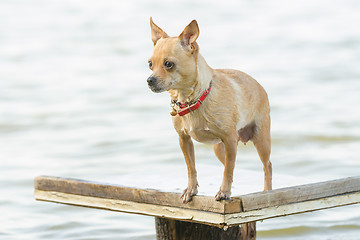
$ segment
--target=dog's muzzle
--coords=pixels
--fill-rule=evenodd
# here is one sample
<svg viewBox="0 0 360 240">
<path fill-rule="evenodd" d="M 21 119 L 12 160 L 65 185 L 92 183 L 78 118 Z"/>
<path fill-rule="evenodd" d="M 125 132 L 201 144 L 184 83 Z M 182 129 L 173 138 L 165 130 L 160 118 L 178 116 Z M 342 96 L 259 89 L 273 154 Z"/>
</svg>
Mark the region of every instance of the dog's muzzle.
<svg viewBox="0 0 360 240">
<path fill-rule="evenodd" d="M 156 84 L 157 80 L 158 79 L 152 76 L 150 76 L 147 80 L 149 86 L 154 86 L 152 85 Z"/>
<path fill-rule="evenodd" d="M 150 89 L 154 92 L 158 93 L 164 91 L 161 87 L 158 86 L 158 79 L 156 77 L 152 76 L 150 76 L 147 80 L 148 85 Z"/>
</svg>

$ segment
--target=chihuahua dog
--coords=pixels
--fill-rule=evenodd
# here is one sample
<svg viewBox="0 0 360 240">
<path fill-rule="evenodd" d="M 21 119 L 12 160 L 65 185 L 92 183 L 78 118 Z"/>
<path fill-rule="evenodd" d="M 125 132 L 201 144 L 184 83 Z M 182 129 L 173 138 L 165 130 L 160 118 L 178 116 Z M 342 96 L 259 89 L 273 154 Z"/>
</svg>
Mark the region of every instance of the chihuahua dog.
<svg viewBox="0 0 360 240">
<path fill-rule="evenodd" d="M 264 190 L 272 190 L 272 165 L 269 159 L 271 148 L 270 125 L 270 108 L 267 94 L 262 86 L 250 76 L 241 71 L 229 69 L 211 69 L 199 52 L 199 47 L 196 41 L 199 35 L 199 28 L 195 19 L 191 22 L 178 37 L 170 37 L 150 19 L 151 35 L 154 46 L 153 54 L 148 63 L 153 73 L 147 80 L 149 88 L 154 92 L 159 93 L 168 90 L 171 98 L 171 113 L 174 127 L 179 136 L 179 143 L 187 165 L 188 173 L 188 186 L 184 191 L 181 197 L 184 203 L 191 201 L 193 196 L 197 194 L 198 190 L 197 172 L 195 166 L 194 146 L 192 140 L 213 145 L 215 154 L 224 166 L 224 173 L 219 192 L 215 195 L 216 201 L 230 199 L 238 142 L 240 141 L 245 144 L 249 141 L 253 141 L 264 167 L 264 173 L 265 177 Z"/>
</svg>

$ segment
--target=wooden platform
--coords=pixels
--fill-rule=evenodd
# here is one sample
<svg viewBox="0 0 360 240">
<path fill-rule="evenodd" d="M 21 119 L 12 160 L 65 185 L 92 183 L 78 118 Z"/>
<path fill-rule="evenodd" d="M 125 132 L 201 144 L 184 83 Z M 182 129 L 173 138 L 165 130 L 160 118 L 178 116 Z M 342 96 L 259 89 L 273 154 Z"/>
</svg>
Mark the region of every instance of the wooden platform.
<svg viewBox="0 0 360 240">
<path fill-rule="evenodd" d="M 97 208 L 116 211 L 153 216 L 157 217 L 204 224 L 227 228 L 229 226 L 258 221 L 266 219 L 336 207 L 353 204 L 360 203 L 360 177 L 353 177 L 317 183 L 283 188 L 265 192 L 260 192 L 238 196 L 233 196 L 231 201 L 215 201 L 214 197 L 200 196 L 195 196 L 192 202 L 184 205 L 180 199 L 181 194 L 177 193 L 165 192 L 149 189 L 140 189 L 73 179 L 67 179 L 55 177 L 40 176 L 35 179 L 35 198 L 39 200 L 93 208 Z"/>
</svg>

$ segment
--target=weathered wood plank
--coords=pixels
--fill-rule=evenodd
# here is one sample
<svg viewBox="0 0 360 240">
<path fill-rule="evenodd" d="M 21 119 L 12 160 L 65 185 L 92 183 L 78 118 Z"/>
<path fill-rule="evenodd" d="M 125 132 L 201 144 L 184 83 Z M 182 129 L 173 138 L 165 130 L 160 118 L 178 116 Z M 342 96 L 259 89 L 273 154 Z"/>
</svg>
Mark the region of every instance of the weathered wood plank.
<svg viewBox="0 0 360 240">
<path fill-rule="evenodd" d="M 182 208 L 159 205 L 150 204 L 128 201 L 95 197 L 85 196 L 73 194 L 58 192 L 35 190 L 35 196 L 37 200 L 66 204 L 70 205 L 94 208 L 137 214 L 173 219 L 184 221 L 188 221 L 197 222 L 209 225 L 221 226 L 224 222 L 224 214 L 202 211 Z"/>
<path fill-rule="evenodd" d="M 259 209 L 239 213 L 225 214 L 225 225 L 235 225 L 255 221 L 284 216 L 314 211 L 343 206 L 360 203 L 360 192 L 347 194 L 334 196 L 326 198 L 322 198 L 310 201 L 298 202 L 297 203 L 281 205 Z"/>
<path fill-rule="evenodd" d="M 328 197 L 351 193 L 360 191 L 360 177 L 352 177 L 348 178 L 310 184 L 302 185 L 285 188 L 278 189 L 270 191 L 260 192 L 239 196 L 238 196 L 242 201 L 243 211 L 248 211 L 270 207 L 312 200 Z"/>
<path fill-rule="evenodd" d="M 159 205 L 183 208 L 188 209 L 199 210 L 217 213 L 232 213 L 241 211 L 241 200 L 236 198 L 230 201 L 223 201 L 219 202 L 214 200 L 214 197 L 194 196 L 192 201 L 186 204 L 183 203 L 180 198 L 181 194 L 178 193 L 164 192 L 152 189 L 141 189 L 126 187 L 118 185 L 113 185 L 73 179 L 60 178 L 56 177 L 40 176 L 35 179 L 35 189 L 40 190 L 66 193 L 78 195 L 120 200 Z"/>
<path fill-rule="evenodd" d="M 190 204 L 183 204 L 180 199 L 180 194 L 163 192 L 146 189 L 139 189 L 68 179 L 49 177 L 37 177 L 35 181 L 35 197 L 39 200 L 50 201 L 67 204 L 140 214 L 179 220 L 195 222 L 216 226 L 235 225 L 271 218 L 341 206 L 360 203 L 360 177 L 349 178 L 313 184 L 303 185 L 234 197 L 232 201 L 226 201 L 216 202 L 212 197 L 196 196 Z"/>
</svg>

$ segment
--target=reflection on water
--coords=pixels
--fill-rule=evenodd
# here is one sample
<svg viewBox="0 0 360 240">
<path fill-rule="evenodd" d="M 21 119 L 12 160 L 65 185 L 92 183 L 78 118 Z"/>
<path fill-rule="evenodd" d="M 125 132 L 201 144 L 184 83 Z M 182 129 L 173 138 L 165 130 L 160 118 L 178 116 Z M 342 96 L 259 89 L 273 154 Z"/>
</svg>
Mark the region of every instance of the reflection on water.
<svg viewBox="0 0 360 240">
<path fill-rule="evenodd" d="M 194 17 L 198 20 L 201 32 L 198 40 L 202 54 L 210 65 L 217 68 L 237 68 L 250 74 L 264 86 L 269 95 L 272 111 L 272 157 L 275 187 L 359 175 L 360 165 L 360 94 L 360 34 L 355 23 L 360 22 L 359 3 L 353 0 L 330 3 L 324 0 L 282 1 L 229 1 L 225 3 L 202 1 L 193 2 L 181 1 L 115 1 L 15 1 L 5 0 L 0 3 L 0 177 L 1 239 L 140 239 L 147 240 L 155 238 L 153 218 L 59 205 L 33 201 L 33 177 L 42 174 L 105 181 L 142 187 L 147 186 L 180 192 L 185 185 L 186 171 L 169 115 L 169 94 L 154 94 L 146 87 L 146 79 L 150 72 L 147 68 L 147 61 L 152 51 L 149 26 L 150 16 L 171 35 L 177 35 Z M 359 205 L 265 221 L 258 224 L 258 239 L 360 239 L 360 216 Z M 262 188 L 262 167 L 252 143 L 239 148 L 234 191 L 257 191 Z M 211 146 L 195 144 L 201 194 L 215 194 L 220 183 L 222 168 L 212 152 Z M 253 188 L 247 180 L 252 178 L 257 186 Z"/>
</svg>

